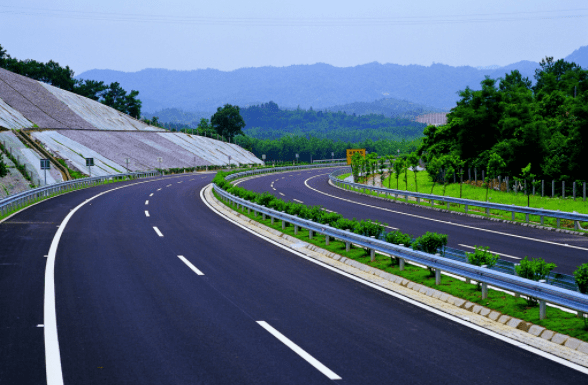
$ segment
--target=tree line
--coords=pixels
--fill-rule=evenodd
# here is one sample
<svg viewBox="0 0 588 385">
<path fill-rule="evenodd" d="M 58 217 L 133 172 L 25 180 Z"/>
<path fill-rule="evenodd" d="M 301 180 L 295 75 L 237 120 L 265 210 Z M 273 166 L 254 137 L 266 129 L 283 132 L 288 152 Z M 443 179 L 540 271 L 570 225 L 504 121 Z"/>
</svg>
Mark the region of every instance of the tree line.
<svg viewBox="0 0 588 385">
<path fill-rule="evenodd" d="M 459 93 L 460 99 L 447 117 L 447 124 L 439 127 L 429 126 L 425 129 L 423 141 L 418 153 L 427 163 L 427 169 L 432 176 L 441 169 L 458 171 L 467 166 L 487 170 L 487 176 L 508 175 L 521 175 L 522 179 L 530 181 L 536 178 L 566 181 L 588 181 L 588 171 L 586 156 L 588 145 L 588 72 L 575 63 L 546 57 L 542 61 L 534 76 L 535 84 L 515 70 L 499 79 L 487 78 L 481 82 L 482 89 L 478 91 L 467 88 Z"/>
<path fill-rule="evenodd" d="M 63 67 L 58 63 L 52 60 L 45 63 L 30 59 L 21 60 L 11 57 L 0 44 L 0 67 L 14 73 L 28 77 L 80 95 L 102 103 L 123 113 L 128 114 L 136 118 L 140 118 L 142 102 L 138 99 L 139 91 L 133 90 L 129 93 L 124 90 L 117 81 L 108 85 L 101 81 L 78 79 L 74 79 L 74 71 L 68 66 Z"/>
<path fill-rule="evenodd" d="M 241 113 L 246 123 L 244 131 L 247 135 L 261 139 L 278 139 L 283 136 L 293 134 L 298 136 L 315 137 L 321 139 L 332 138 L 334 134 L 339 141 L 359 142 L 367 138 L 374 140 L 386 139 L 390 140 L 413 139 L 421 136 L 425 127 L 424 124 L 401 118 L 390 118 L 380 114 L 359 115 L 342 112 L 316 111 L 311 108 L 307 110 L 298 108 L 294 110 L 280 109 L 276 103 L 270 102 L 241 109 Z"/>
</svg>

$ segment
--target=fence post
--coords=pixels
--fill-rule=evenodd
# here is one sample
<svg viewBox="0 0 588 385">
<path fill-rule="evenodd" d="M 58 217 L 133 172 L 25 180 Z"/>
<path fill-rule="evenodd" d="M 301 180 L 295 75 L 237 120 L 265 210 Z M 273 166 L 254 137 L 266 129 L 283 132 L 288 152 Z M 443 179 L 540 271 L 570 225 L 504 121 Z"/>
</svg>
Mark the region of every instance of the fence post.
<svg viewBox="0 0 588 385">
<path fill-rule="evenodd" d="M 586 182 L 583 182 L 583 201 L 586 201 Z"/>
<path fill-rule="evenodd" d="M 506 176 L 506 191 L 507 193 L 510 192 L 510 187 L 509 180 L 510 182 L 509 176 Z"/>
<path fill-rule="evenodd" d="M 542 180 L 541 183 L 542 188 L 541 192 L 541 196 L 544 197 L 544 180 Z"/>
<path fill-rule="evenodd" d="M 575 202 L 576 198 L 576 181 L 574 181 L 573 184 L 573 199 Z"/>
<path fill-rule="evenodd" d="M 565 199 L 565 181 L 562 181 L 562 198 Z"/>
<path fill-rule="evenodd" d="M 532 189 L 532 194 L 534 197 L 535 193 L 535 179 L 533 179 L 532 184 L 533 184 Z"/>
<path fill-rule="evenodd" d="M 554 198 L 555 194 L 555 180 L 552 180 L 552 198 Z"/>
<path fill-rule="evenodd" d="M 485 171 L 486 170 L 482 169 L 482 185 L 485 181 Z"/>
<path fill-rule="evenodd" d="M 468 170 L 468 181 L 471 181 L 471 167 L 469 167 Z"/>
<path fill-rule="evenodd" d="M 475 182 L 477 185 L 477 168 L 474 168 Z"/>
<path fill-rule="evenodd" d="M 349 252 L 350 250 L 351 243 L 349 241 L 345 241 L 346 247 L 346 252 Z M 346 229 L 347 232 L 350 232 L 350 229 Z"/>
</svg>

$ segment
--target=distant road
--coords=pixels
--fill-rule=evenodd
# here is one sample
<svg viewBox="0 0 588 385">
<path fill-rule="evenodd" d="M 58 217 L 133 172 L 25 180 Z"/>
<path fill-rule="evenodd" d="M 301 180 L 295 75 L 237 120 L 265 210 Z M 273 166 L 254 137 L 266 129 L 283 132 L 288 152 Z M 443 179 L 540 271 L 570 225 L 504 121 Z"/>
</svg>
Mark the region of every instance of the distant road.
<svg viewBox="0 0 588 385">
<path fill-rule="evenodd" d="M 379 220 L 389 225 L 388 231 L 397 228 L 414 236 L 419 236 L 428 231 L 448 234 L 449 246 L 471 252 L 475 246 L 489 246 L 491 251 L 500 253 L 502 258 L 516 263 L 526 256 L 530 258 L 543 258 L 547 261 L 556 263 L 558 272 L 570 274 L 581 264 L 588 262 L 588 237 L 566 234 L 440 212 L 410 205 L 398 204 L 360 195 L 339 189 L 328 184 L 328 174 L 334 169 L 322 169 L 289 174 L 269 175 L 242 182 L 240 186 L 258 192 L 268 191 L 281 199 L 301 201 L 311 205 L 320 205 L 329 210 L 339 213 L 348 218 Z"/>
<path fill-rule="evenodd" d="M 577 371 L 427 311 L 306 260 L 245 231 L 215 214 L 200 200 L 200 190 L 211 181 L 212 175 L 183 174 L 119 189 L 103 195 L 80 207 L 64 229 L 55 258 L 55 293 L 57 326 L 64 384 L 326 384 L 334 380 L 341 384 L 415 383 L 426 384 L 559 384 L 582 383 L 587 376 Z M 59 224 L 70 210 L 101 191 L 122 186 L 115 184 L 66 194 L 37 205 L 0 224 L 1 263 L 0 268 L 0 384 L 45 384 L 45 351 L 43 341 L 43 286 L 47 251 Z M 291 195 L 299 188 L 308 194 L 297 197 L 308 200 L 312 192 L 301 183 L 313 174 L 301 173 L 282 183 L 292 183 L 292 189 L 279 189 Z M 270 178 L 262 178 L 253 183 L 261 184 Z"/>
</svg>

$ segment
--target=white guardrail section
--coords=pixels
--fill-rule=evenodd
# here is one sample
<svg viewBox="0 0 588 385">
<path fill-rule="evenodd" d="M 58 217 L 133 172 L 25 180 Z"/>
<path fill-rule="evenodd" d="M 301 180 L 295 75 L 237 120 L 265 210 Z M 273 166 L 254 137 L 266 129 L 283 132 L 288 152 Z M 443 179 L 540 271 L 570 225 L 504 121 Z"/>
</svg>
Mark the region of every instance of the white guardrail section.
<svg viewBox="0 0 588 385">
<path fill-rule="evenodd" d="M 482 284 L 482 297 L 486 299 L 488 285 L 537 299 L 540 305 L 540 319 L 546 318 L 546 303 L 558 305 L 582 313 L 588 313 L 588 295 L 560 288 L 544 283 L 530 280 L 504 273 L 435 255 L 413 250 L 409 248 L 392 244 L 373 238 L 334 228 L 325 224 L 321 224 L 271 209 L 235 196 L 213 185 L 215 190 L 224 200 L 233 202 L 243 207 L 287 223 L 304 228 L 309 230 L 309 237 L 316 233 L 346 242 L 352 243 L 377 252 L 389 255 L 402 261 L 409 261 L 435 269 L 436 281 L 440 282 L 441 271 L 453 274 L 464 278 L 473 280 Z M 300 166 L 283 168 L 248 171 L 230 175 L 226 180 L 263 173 L 286 171 L 298 168 L 313 168 L 313 166 Z"/>
<path fill-rule="evenodd" d="M 451 203 L 464 205 L 466 214 L 468 212 L 469 206 L 485 208 L 488 216 L 491 209 L 506 211 L 512 213 L 512 220 L 515 221 L 515 213 L 525 214 L 525 218 L 527 223 L 529 222 L 529 215 L 535 215 L 540 217 L 541 225 L 544 225 L 544 217 L 551 217 L 557 219 L 557 227 L 560 228 L 560 219 L 565 219 L 574 221 L 575 229 L 579 229 L 579 222 L 588 222 L 588 215 L 584 214 L 564 212 L 557 210 L 552 210 L 487 202 L 422 193 L 384 188 L 345 181 L 337 178 L 337 176 L 351 172 L 351 167 L 346 167 L 330 174 L 329 177 L 332 183 L 344 189 L 354 189 L 366 191 L 367 190 L 387 195 L 404 196 L 408 202 L 408 197 L 412 197 L 416 199 L 417 203 L 420 203 L 420 199 L 425 199 L 431 202 L 431 205 L 435 201 L 449 205 Z"/>
<path fill-rule="evenodd" d="M 0 213 L 3 215 L 48 196 L 61 192 L 72 190 L 83 187 L 89 187 L 98 183 L 109 180 L 116 180 L 128 178 L 133 179 L 151 177 L 161 174 L 156 171 L 149 171 L 147 172 L 139 172 L 109 175 L 85 178 L 72 180 L 29 190 L 10 196 L 0 200 Z"/>
</svg>

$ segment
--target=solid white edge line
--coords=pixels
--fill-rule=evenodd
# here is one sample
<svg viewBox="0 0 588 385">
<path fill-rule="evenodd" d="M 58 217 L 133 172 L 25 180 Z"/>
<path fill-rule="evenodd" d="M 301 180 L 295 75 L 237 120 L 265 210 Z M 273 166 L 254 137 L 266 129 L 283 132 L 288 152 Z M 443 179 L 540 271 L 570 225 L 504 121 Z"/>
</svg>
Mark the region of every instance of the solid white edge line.
<svg viewBox="0 0 588 385">
<path fill-rule="evenodd" d="M 148 205 L 149 204 L 149 200 L 146 200 L 145 203 L 145 205 Z"/>
<path fill-rule="evenodd" d="M 145 211 L 145 215 L 146 217 L 150 217 L 150 215 L 148 211 L 146 209 Z"/>
<path fill-rule="evenodd" d="M 159 237 L 163 237 L 163 235 L 158 228 L 158 227 L 153 226 L 154 231 L 156 232 Z"/>
<path fill-rule="evenodd" d="M 374 208 L 380 210 L 394 213 L 435 222 L 447 224 L 459 227 L 467 228 L 480 231 L 501 235 L 522 239 L 564 247 L 567 247 L 581 250 L 588 251 L 588 248 L 566 244 L 559 243 L 540 239 L 523 236 L 496 231 L 452 222 L 435 219 L 413 214 L 406 213 L 385 208 L 362 203 L 351 200 L 326 193 L 309 186 L 306 182 L 316 177 L 329 174 L 321 174 L 313 176 L 305 180 L 304 183 L 306 187 L 316 192 L 333 198 L 368 207 Z"/>
<path fill-rule="evenodd" d="M 290 248 L 260 234 L 240 224 L 217 210 L 208 203 L 204 197 L 204 190 L 208 188 L 212 188 L 212 183 L 201 189 L 200 193 L 201 199 L 211 210 L 235 225 L 256 236 L 265 240 L 270 243 L 304 259 L 360 283 L 418 307 L 482 333 L 525 350 L 588 375 L 588 368 L 576 364 L 534 347 L 512 339 L 469 322 L 456 316 L 441 311 L 426 304 L 417 301 L 363 279 L 359 277 L 340 270 L 327 264 L 307 256 L 302 253 Z"/>
<path fill-rule="evenodd" d="M 257 323 L 281 342 L 322 373 L 330 379 L 333 380 L 339 380 L 342 378 L 332 371 L 289 339 L 279 332 L 265 321 L 256 321 Z"/>
<path fill-rule="evenodd" d="M 488 250 L 488 252 L 509 258 L 520 260 L 523 258 L 512 256 L 507 254 L 491 251 L 493 250 Z M 457 244 L 460 246 L 475 250 L 475 247 L 463 244 Z"/>
<path fill-rule="evenodd" d="M 201 275 L 205 275 L 191 263 L 183 256 L 182 255 L 178 255 L 178 258 L 183 262 L 193 271 L 198 275 L 203 276 Z"/>
<path fill-rule="evenodd" d="M 44 322 L 44 336 L 47 385 L 63 385 L 63 375 L 62 371 L 56 317 L 55 294 L 55 286 L 54 275 L 56 255 L 59 243 L 67 224 L 74 214 L 83 206 L 87 203 L 107 193 L 124 188 L 141 184 L 154 182 L 160 179 L 125 185 L 102 192 L 86 200 L 71 210 L 61 223 L 51 243 L 47 258 L 45 273 L 44 298 L 44 308 L 43 312 Z"/>
</svg>

